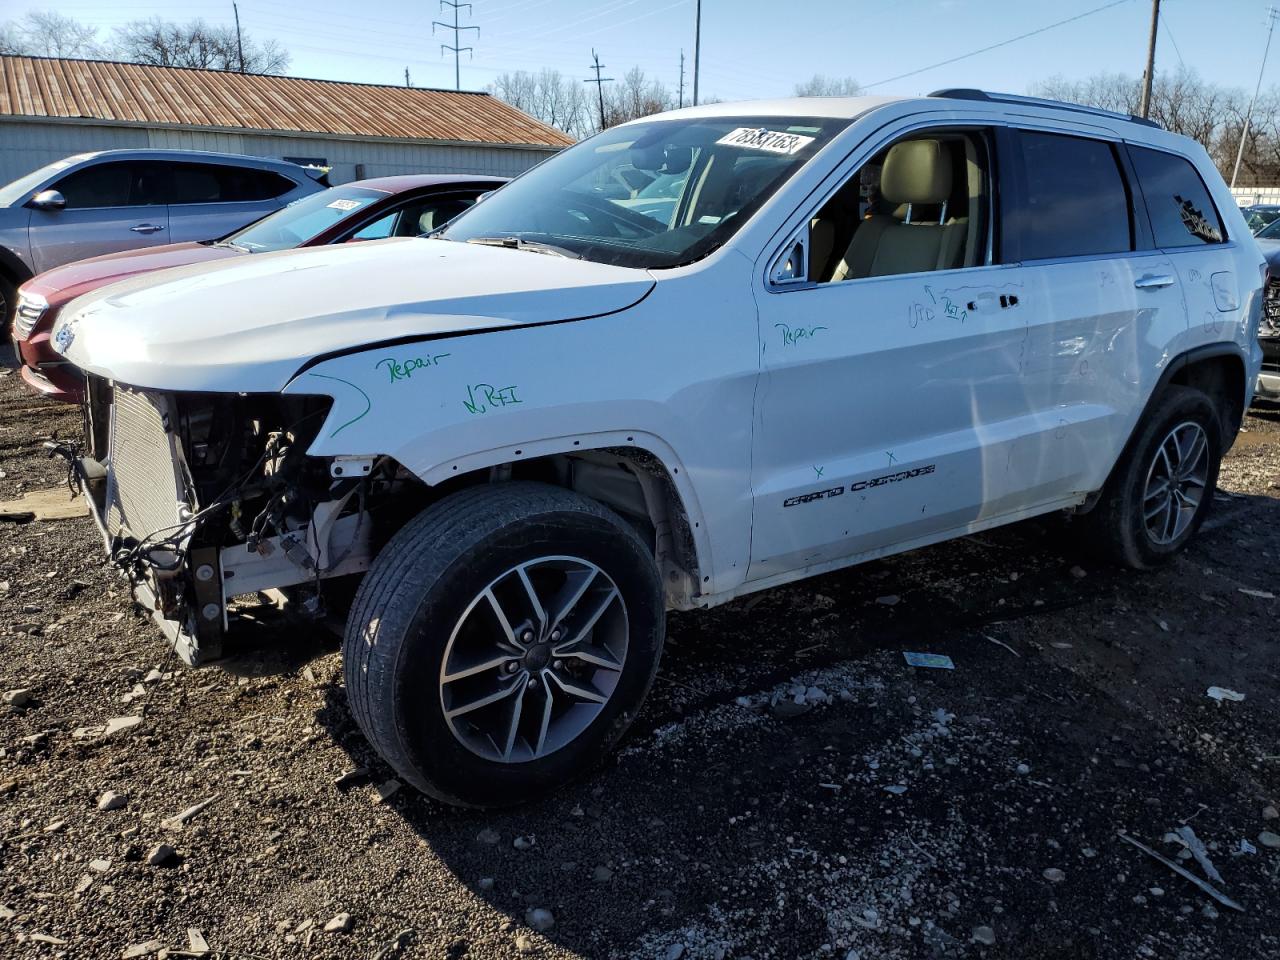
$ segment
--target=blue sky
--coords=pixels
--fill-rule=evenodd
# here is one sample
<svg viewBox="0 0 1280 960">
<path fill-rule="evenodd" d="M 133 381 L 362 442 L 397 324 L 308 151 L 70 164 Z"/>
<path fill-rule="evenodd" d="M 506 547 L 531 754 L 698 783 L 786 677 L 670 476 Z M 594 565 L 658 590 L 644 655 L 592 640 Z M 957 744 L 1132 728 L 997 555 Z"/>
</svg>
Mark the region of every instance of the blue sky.
<svg viewBox="0 0 1280 960">
<path fill-rule="evenodd" d="M 1022 34 L 1105 5 L 1105 0 L 703 0 L 702 93 L 728 100 L 789 94 L 796 82 L 818 72 L 873 84 Z M 636 64 L 676 88 L 681 47 L 687 56 L 686 82 L 691 84 L 694 0 L 472 0 L 472 11 L 462 11 L 462 22 L 481 26 L 480 36 L 466 35 L 476 54 L 462 62 L 463 88 L 481 89 L 503 71 L 549 67 L 586 79 L 593 46 L 613 77 Z M 432 0 L 239 0 L 242 26 L 261 37 L 275 37 L 293 54 L 292 75 L 399 84 L 408 65 L 415 86 L 453 87 L 453 60 L 442 58 L 439 45 L 449 34 L 431 35 L 431 20 L 452 18 Z M 874 87 L 874 92 L 915 94 L 946 86 L 973 86 L 1018 93 L 1049 75 L 1083 76 L 1103 70 L 1140 74 L 1144 62 L 1150 0 L 1121 0 L 1116 5 L 1039 34 L 954 63 Z M 1261 0 L 1164 0 L 1156 68 L 1192 66 L 1213 83 L 1252 88 L 1262 54 L 1266 3 Z M 64 0 L 55 7 L 63 13 L 107 28 L 136 18 L 231 20 L 231 0 Z M 0 0 L 0 16 L 14 16 L 44 3 Z M 1280 39 L 1263 83 L 1280 83 Z"/>
</svg>

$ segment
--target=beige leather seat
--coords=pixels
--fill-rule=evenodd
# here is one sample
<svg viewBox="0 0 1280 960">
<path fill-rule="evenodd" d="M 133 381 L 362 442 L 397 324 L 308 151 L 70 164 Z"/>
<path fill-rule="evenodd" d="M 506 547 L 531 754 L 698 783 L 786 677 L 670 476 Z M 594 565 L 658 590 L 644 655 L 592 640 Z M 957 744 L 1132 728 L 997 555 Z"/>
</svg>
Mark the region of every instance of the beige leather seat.
<svg viewBox="0 0 1280 960">
<path fill-rule="evenodd" d="M 968 230 L 967 217 L 946 220 L 946 206 L 952 195 L 952 161 L 947 144 L 935 139 L 902 141 L 888 150 L 881 172 L 880 193 L 889 204 L 940 207 L 943 211 L 939 219 L 931 222 L 905 222 L 891 215 L 877 214 L 858 224 L 842 260 L 836 266 L 831 279 L 835 281 L 868 277 L 949 269 L 960 266 Z"/>
</svg>

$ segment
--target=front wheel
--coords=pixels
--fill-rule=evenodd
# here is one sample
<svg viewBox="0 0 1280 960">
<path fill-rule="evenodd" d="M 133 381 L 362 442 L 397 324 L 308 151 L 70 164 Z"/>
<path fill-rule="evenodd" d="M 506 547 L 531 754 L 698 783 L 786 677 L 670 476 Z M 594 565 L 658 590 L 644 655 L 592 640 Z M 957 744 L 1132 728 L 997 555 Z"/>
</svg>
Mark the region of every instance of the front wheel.
<svg viewBox="0 0 1280 960">
<path fill-rule="evenodd" d="M 1168 560 L 1192 538 L 1208 514 L 1216 486 L 1222 451 L 1221 417 L 1208 396 L 1197 389 L 1170 385 L 1155 402 L 1109 480 L 1098 507 L 1088 516 L 1101 544 L 1117 560 L 1136 569 L 1152 568 Z"/>
<path fill-rule="evenodd" d="M 369 741 L 403 778 L 435 798 L 456 804 L 485 807 L 520 803 L 553 789 L 591 765 L 615 743 L 637 713 L 656 672 L 664 634 L 664 608 L 659 579 L 650 550 L 632 527 L 604 506 L 569 491 L 533 483 L 511 483 L 464 490 L 428 508 L 394 536 L 382 550 L 357 593 L 344 639 L 344 671 L 353 714 Z"/>
</svg>

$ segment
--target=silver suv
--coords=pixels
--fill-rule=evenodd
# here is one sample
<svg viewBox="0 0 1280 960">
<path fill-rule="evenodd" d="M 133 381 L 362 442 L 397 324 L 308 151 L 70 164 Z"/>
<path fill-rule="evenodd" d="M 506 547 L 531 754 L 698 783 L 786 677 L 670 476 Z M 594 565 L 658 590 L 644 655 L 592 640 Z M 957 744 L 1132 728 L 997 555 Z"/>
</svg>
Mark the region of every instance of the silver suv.
<svg viewBox="0 0 1280 960">
<path fill-rule="evenodd" d="M 13 305 L 15 288 L 32 276 L 68 262 L 109 253 L 171 243 L 217 239 L 293 201 L 327 187 L 323 175 L 292 163 L 255 157 L 191 151 L 141 149 L 78 154 L 47 165 L 0 188 L 0 331 L 4 328 Z"/>
</svg>

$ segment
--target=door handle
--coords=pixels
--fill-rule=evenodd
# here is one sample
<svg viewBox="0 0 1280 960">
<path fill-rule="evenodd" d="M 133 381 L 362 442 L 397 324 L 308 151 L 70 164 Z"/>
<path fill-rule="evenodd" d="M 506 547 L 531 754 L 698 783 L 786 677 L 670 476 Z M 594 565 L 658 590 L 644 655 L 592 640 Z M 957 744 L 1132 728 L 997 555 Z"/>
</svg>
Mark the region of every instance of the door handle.
<svg viewBox="0 0 1280 960">
<path fill-rule="evenodd" d="M 148 234 L 152 233 L 165 229 L 162 225 L 144 223 L 128 228 L 133 232 Z"/>
<path fill-rule="evenodd" d="M 1134 282 L 1134 286 L 1139 289 L 1156 289 L 1166 287 L 1172 285 L 1175 281 L 1173 277 L 1169 275 L 1152 275 L 1148 274 L 1139 278 Z"/>
</svg>

